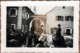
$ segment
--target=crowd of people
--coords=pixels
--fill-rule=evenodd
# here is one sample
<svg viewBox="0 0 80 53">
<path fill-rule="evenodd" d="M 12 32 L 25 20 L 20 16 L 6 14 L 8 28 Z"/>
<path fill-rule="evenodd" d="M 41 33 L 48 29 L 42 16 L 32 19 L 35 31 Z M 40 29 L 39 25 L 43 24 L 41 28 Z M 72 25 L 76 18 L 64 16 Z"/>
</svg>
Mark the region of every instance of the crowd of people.
<svg viewBox="0 0 80 53">
<path fill-rule="evenodd" d="M 40 41 L 43 43 L 39 43 L 37 46 L 37 47 L 41 45 L 42 45 L 46 47 L 66 47 L 66 45 L 64 39 L 64 38 L 61 34 L 61 25 L 59 24 L 57 29 L 55 29 L 54 33 L 49 35 L 50 34 L 44 34 L 43 32 L 39 38 L 39 42 Z"/>
<path fill-rule="evenodd" d="M 36 38 L 36 34 L 34 32 L 34 27 L 31 28 L 31 31 L 27 32 L 23 32 L 20 30 L 15 30 L 11 28 L 7 28 L 7 39 L 6 37 L 7 41 L 6 40 L 7 44 L 6 44 L 8 48 L 9 47 L 22 47 L 22 45 L 25 45 L 25 47 L 66 47 L 66 45 L 64 39 L 64 38 L 61 34 L 61 26 L 59 23 L 57 30 L 56 29 L 55 34 L 54 32 L 48 40 L 49 34 L 45 35 L 47 34 L 42 33 L 38 39 Z M 47 37 L 47 35 L 48 35 L 48 36 Z M 49 42 L 49 40 L 50 40 L 50 41 Z"/>
<path fill-rule="evenodd" d="M 23 44 L 25 44 L 26 36 L 27 38 L 27 33 L 25 32 L 20 31 L 22 30 L 15 30 L 11 28 L 8 28 L 7 31 L 7 36 L 6 40 L 7 38 L 6 44 L 7 42 L 6 46 L 9 47 L 19 47 Z"/>
</svg>

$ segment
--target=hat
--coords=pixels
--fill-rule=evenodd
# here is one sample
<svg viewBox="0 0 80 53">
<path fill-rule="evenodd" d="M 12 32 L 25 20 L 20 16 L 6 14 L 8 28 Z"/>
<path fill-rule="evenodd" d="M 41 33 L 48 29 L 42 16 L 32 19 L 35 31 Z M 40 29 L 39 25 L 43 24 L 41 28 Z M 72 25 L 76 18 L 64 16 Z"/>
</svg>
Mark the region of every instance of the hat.
<svg viewBox="0 0 80 53">
<path fill-rule="evenodd" d="M 61 26 L 59 23 L 58 26 Z"/>
</svg>

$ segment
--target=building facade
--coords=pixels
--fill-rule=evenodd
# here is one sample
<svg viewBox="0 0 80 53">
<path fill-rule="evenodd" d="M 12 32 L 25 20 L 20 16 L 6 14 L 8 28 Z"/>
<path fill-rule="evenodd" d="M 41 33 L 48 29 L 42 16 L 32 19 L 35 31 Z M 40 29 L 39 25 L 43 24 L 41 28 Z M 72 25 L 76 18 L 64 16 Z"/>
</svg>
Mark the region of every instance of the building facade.
<svg viewBox="0 0 80 53">
<path fill-rule="evenodd" d="M 51 10 L 46 14 L 47 16 L 47 21 L 46 21 L 48 25 L 48 30 L 46 30 L 50 33 L 51 33 L 55 30 L 52 29 L 59 27 L 58 26 L 59 23 L 61 26 L 62 32 L 61 30 L 62 35 L 72 35 L 73 33 L 73 22 L 74 12 L 74 8 L 72 7 L 65 6 L 67 7 L 64 6 L 62 7 L 56 7 Z"/>
<path fill-rule="evenodd" d="M 7 10 L 7 20 L 6 24 L 7 22 L 7 27 L 11 27 L 16 30 L 20 30 L 28 32 L 26 31 L 30 30 L 28 29 L 29 27 L 29 23 L 31 19 L 32 21 L 33 17 L 29 17 L 35 14 L 29 9 L 29 8 L 24 6 L 20 7 L 15 6 L 17 7 L 9 7 L 8 5 Z"/>
</svg>

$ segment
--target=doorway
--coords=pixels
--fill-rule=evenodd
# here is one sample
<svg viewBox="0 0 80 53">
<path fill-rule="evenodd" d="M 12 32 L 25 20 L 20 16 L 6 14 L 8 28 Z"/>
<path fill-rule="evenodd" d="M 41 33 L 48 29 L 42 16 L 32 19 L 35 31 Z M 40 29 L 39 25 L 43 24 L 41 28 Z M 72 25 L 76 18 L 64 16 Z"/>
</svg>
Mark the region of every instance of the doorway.
<svg viewBox="0 0 80 53">
<path fill-rule="evenodd" d="M 66 29 L 66 33 L 67 35 L 71 35 L 71 29 Z"/>
</svg>

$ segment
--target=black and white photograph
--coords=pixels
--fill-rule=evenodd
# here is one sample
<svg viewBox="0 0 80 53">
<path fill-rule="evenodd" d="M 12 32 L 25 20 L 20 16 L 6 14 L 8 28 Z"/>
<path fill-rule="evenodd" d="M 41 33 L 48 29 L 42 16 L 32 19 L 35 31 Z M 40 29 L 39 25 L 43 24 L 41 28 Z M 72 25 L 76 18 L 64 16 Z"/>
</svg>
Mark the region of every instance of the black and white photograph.
<svg viewBox="0 0 80 53">
<path fill-rule="evenodd" d="M 9 48 L 7 49 L 12 48 L 10 49 L 14 48 L 13 50 L 16 51 L 14 50 L 16 47 L 16 49 L 20 48 L 19 49 L 25 48 L 29 49 L 28 48 L 38 49 L 36 48 L 40 49 L 39 48 L 45 49 L 43 48 L 49 48 L 47 49 L 51 48 L 51 52 L 54 49 L 60 49 L 64 48 L 62 49 L 66 48 L 65 49 L 69 48 L 72 51 L 71 49 L 76 48 L 76 50 L 78 45 L 77 42 L 79 42 L 75 40 L 78 40 L 78 17 L 77 19 L 78 15 L 76 14 L 78 14 L 78 9 L 75 8 L 79 8 L 74 6 L 76 5 L 70 5 L 69 6 L 70 2 L 69 3 L 67 6 L 67 4 L 60 4 L 59 6 L 58 2 L 50 2 L 52 3 L 48 2 L 49 3 L 45 2 L 44 3 L 38 2 L 31 2 L 29 3 L 23 2 L 27 5 L 19 5 L 16 1 L 15 3 L 13 1 L 12 4 L 11 3 L 4 6 L 6 7 L 4 9 L 6 10 L 2 13 L 6 13 L 3 15 L 2 16 L 6 18 L 5 21 L 3 17 L 3 19 L 5 24 L 1 26 L 5 27 L 2 29 L 5 29 L 4 33 L 5 35 L 5 38 L 2 38 L 5 42 L 1 42 L 5 45 L 5 48 Z M 71 4 L 73 3 L 76 4 L 78 3 L 73 2 Z M 8 2 L 3 2 L 3 4 L 6 3 Z M 14 3 L 14 5 L 12 5 L 13 3 Z M 2 46 L 3 47 L 4 49 L 4 46 Z M 65 50 L 68 51 L 70 50 Z M 77 10 L 76 12 L 75 10 L 76 10 Z M 2 36 L 3 37 L 4 35 Z"/>
<path fill-rule="evenodd" d="M 45 13 L 47 14 L 44 15 L 35 13 L 38 11 L 38 8 L 35 6 L 30 7 L 24 6 L 19 7 L 17 6 L 18 7 L 10 6 L 11 7 L 7 6 L 7 10 L 5 11 L 7 11 L 7 15 L 6 16 L 7 20 L 6 25 L 7 23 L 7 28 L 6 32 L 7 30 L 6 43 L 7 43 L 6 46 L 9 47 L 54 47 L 52 48 L 61 47 L 73 47 L 73 34 L 74 28 L 73 30 L 73 25 L 74 19 L 73 21 L 74 15 L 73 16 L 74 12 L 74 8 L 73 7 L 63 6 L 59 6 L 61 7 L 57 6 L 55 7 L 50 10 L 46 9 L 50 12 L 46 13 L 47 12 L 40 12 L 44 14 Z"/>
</svg>

